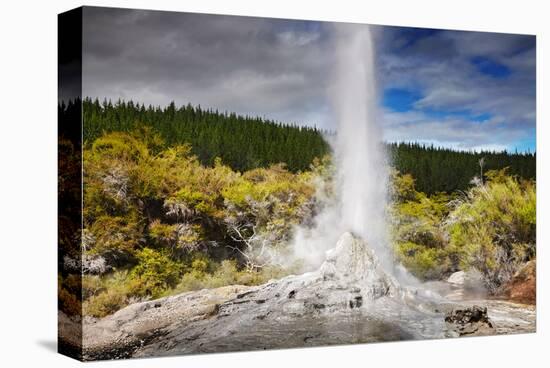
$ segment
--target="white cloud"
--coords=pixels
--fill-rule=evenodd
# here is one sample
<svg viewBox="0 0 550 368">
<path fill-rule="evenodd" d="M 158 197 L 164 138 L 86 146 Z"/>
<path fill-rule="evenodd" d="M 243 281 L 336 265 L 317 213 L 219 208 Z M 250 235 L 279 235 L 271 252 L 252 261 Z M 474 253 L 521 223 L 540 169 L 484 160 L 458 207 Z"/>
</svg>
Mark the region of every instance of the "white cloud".
<svg viewBox="0 0 550 368">
<path fill-rule="evenodd" d="M 501 151 L 505 149 L 512 150 L 517 146 L 517 142 L 527 139 L 532 132 L 520 126 L 509 126 L 498 119 L 493 118 L 482 122 L 472 122 L 468 120 L 459 118 L 436 119 L 421 112 L 413 111 L 402 113 L 384 110 L 383 116 L 385 140 L 392 142 L 410 141 L 438 146 L 454 148 L 460 150 L 474 150 L 487 149 Z"/>
</svg>

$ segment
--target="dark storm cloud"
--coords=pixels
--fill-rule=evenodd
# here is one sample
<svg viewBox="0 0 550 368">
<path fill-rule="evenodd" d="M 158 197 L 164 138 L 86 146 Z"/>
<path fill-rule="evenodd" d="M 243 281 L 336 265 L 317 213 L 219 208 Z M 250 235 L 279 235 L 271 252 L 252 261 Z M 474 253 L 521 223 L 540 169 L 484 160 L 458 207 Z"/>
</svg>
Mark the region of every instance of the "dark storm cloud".
<svg viewBox="0 0 550 368">
<path fill-rule="evenodd" d="M 147 103 L 164 105 L 173 100 L 181 104 L 190 103 L 241 113 L 267 116 L 275 119 L 328 126 L 325 97 L 328 74 L 327 31 L 321 23 L 224 16 L 114 9 L 85 8 L 84 78 L 85 96 L 132 99 Z"/>
<path fill-rule="evenodd" d="M 331 84 L 334 56 L 333 29 L 330 23 L 227 16 L 96 8 L 84 8 L 84 27 L 83 94 L 91 97 L 132 100 L 148 104 L 165 105 L 172 101 L 181 104 L 189 103 L 245 114 L 258 115 L 282 121 L 316 125 L 332 130 L 336 125 L 327 93 Z M 380 91 L 398 91 L 401 96 L 413 96 L 406 106 L 395 106 L 389 98 L 383 116 L 385 139 L 390 140 L 423 141 L 462 149 L 481 148 L 513 148 L 528 142 L 533 149 L 535 132 L 535 37 L 529 36 L 376 26 L 374 31 L 378 54 L 377 63 Z"/>
</svg>

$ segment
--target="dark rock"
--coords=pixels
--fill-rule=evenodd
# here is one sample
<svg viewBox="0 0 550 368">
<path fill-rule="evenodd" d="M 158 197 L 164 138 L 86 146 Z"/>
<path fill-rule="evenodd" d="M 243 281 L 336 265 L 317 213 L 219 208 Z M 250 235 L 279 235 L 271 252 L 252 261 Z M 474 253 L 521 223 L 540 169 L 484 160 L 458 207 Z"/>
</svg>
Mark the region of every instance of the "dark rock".
<svg viewBox="0 0 550 368">
<path fill-rule="evenodd" d="M 357 296 L 350 300 L 349 303 L 350 308 L 357 308 L 361 307 L 363 303 L 363 299 L 362 296 Z"/>
<path fill-rule="evenodd" d="M 254 293 L 254 290 L 250 291 L 249 291 L 242 293 L 238 294 L 236 297 L 237 299 L 241 299 L 245 297 L 245 296 L 249 296 L 249 295 Z"/>
<path fill-rule="evenodd" d="M 490 335 L 495 334 L 495 329 L 492 322 L 491 322 L 487 313 L 487 308 L 474 305 L 475 306 L 451 310 L 446 314 L 445 319 L 446 325 L 450 330 L 456 332 L 460 336 L 473 336 Z"/>
<path fill-rule="evenodd" d="M 314 309 L 324 309 L 326 306 L 324 304 L 320 303 L 314 303 L 312 304 L 311 304 Z"/>
</svg>

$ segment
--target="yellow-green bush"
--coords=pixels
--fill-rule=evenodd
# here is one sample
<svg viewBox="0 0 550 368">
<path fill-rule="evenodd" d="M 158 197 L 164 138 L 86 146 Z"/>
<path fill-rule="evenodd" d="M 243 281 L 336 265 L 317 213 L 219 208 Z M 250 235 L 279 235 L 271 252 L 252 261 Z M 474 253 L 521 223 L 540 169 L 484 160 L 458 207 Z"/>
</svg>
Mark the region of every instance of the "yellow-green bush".
<svg viewBox="0 0 550 368">
<path fill-rule="evenodd" d="M 128 271 L 116 271 L 108 275 L 100 276 L 84 275 L 82 283 L 84 299 L 83 308 L 83 314 L 96 317 L 102 317 L 111 314 L 133 302 L 147 299 L 147 297 L 143 297 L 142 284 L 139 279 L 131 277 Z"/>
<path fill-rule="evenodd" d="M 146 144 L 133 136 L 132 135 L 120 132 L 113 132 L 98 138 L 94 141 L 91 147 L 91 153 L 93 157 L 104 160 L 106 159 L 125 160 L 138 162 L 149 157 L 149 152 Z"/>
<path fill-rule="evenodd" d="M 91 297 L 85 302 L 83 311 L 85 315 L 96 317 L 103 317 L 115 312 L 129 304 L 128 301 L 128 295 L 122 292 L 118 289 L 109 289 L 104 292 Z"/>
<path fill-rule="evenodd" d="M 140 244 L 143 236 L 142 230 L 136 220 L 129 216 L 118 216 L 114 217 L 108 216 L 101 216 L 90 226 L 89 230 L 94 239 L 94 247 L 88 251 L 100 254 L 107 251 L 122 252 L 133 254 Z"/>
<path fill-rule="evenodd" d="M 136 256 L 138 263 L 132 270 L 129 277 L 140 282 L 140 286 L 139 295 L 142 296 L 155 298 L 160 296 L 168 289 L 177 285 L 182 269 L 181 264 L 170 259 L 169 255 L 165 252 L 148 248 L 144 248 L 137 253 Z"/>
<path fill-rule="evenodd" d="M 505 170 L 487 172 L 487 183 L 477 185 L 467 192 L 464 197 L 456 200 L 453 204 L 453 209 L 447 221 L 447 227 L 450 237 L 450 247 L 460 255 L 460 263 L 462 268 L 475 268 L 483 273 L 488 289 L 494 292 L 511 278 L 521 264 L 535 257 L 536 231 L 536 195 L 535 184 L 530 181 L 521 181 L 516 178 L 506 175 Z"/>
<path fill-rule="evenodd" d="M 390 211 L 393 222 L 393 236 L 397 259 L 401 262 L 415 275 L 423 279 L 440 278 L 456 270 L 475 268 L 483 274 L 487 288 L 492 292 L 496 292 L 500 286 L 507 282 L 518 268 L 522 264 L 535 256 L 536 231 L 536 196 L 535 183 L 531 181 L 522 181 L 506 174 L 506 170 L 487 172 L 485 183 L 477 183 L 460 197 L 443 194 L 436 194 L 429 197 L 415 190 L 413 177 L 394 173 L 394 202 Z"/>
<path fill-rule="evenodd" d="M 433 248 L 415 243 L 411 242 L 400 242 L 396 244 L 396 251 L 398 258 L 407 269 L 414 275 L 422 279 L 438 279 L 447 273 L 448 273 L 452 266 L 447 249 L 443 248 Z"/>
<path fill-rule="evenodd" d="M 177 249 L 181 250 L 192 251 L 197 250 L 203 238 L 203 230 L 201 226 L 197 224 L 168 224 L 162 223 L 158 220 L 154 220 L 149 226 L 149 235 L 156 245 L 173 250 Z"/>
<path fill-rule="evenodd" d="M 394 200 L 390 209 L 395 256 L 412 274 L 421 279 L 438 279 L 454 270 L 456 266 L 453 262 L 454 258 L 447 246 L 448 242 L 448 237 L 442 224 L 443 220 L 448 212 L 448 203 L 450 198 L 447 194 L 441 193 L 429 196 L 415 190 L 414 181 L 411 175 L 404 175 L 394 172 L 392 178 Z"/>
</svg>

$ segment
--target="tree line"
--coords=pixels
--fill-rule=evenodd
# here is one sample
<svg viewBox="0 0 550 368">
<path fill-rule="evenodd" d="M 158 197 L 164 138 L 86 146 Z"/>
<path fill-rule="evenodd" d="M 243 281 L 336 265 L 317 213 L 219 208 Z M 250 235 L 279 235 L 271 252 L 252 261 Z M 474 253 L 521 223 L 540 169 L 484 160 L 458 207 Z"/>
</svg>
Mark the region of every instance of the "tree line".
<svg viewBox="0 0 550 368">
<path fill-rule="evenodd" d="M 330 147 L 325 137 L 334 133 L 313 127 L 282 123 L 259 117 L 245 116 L 189 105 L 177 107 L 173 102 L 166 107 L 148 106 L 130 101 L 119 101 L 115 103 L 87 98 L 83 102 L 83 130 L 84 144 L 92 142 L 103 134 L 114 131 L 130 132 L 141 126 L 149 126 L 162 136 L 165 146 L 187 143 L 191 144 L 192 151 L 203 165 L 212 166 L 217 156 L 233 169 L 242 172 L 283 162 L 291 173 L 308 170 L 314 159 L 330 154 Z M 415 178 L 417 190 L 429 194 L 467 189 L 473 177 L 488 171 L 508 167 L 509 174 L 528 179 L 536 179 L 536 153 L 529 153 L 484 151 L 478 152 L 456 150 L 413 143 L 388 143 L 387 147 L 392 164 L 401 173 L 410 174 Z M 69 110 L 67 106 L 60 106 L 60 110 Z"/>
<path fill-rule="evenodd" d="M 163 108 L 134 103 L 133 101 L 120 101 L 114 104 L 109 101 L 101 103 L 97 100 L 85 99 L 83 105 L 84 129 L 84 141 L 91 142 L 104 133 L 114 131 L 130 132 L 142 125 L 148 125 L 161 134 L 167 146 L 184 143 L 191 143 L 192 151 L 204 165 L 211 166 L 217 156 L 235 170 L 244 171 L 259 167 L 266 167 L 272 164 L 284 162 L 289 170 L 294 172 L 307 170 L 315 157 L 321 157 L 329 152 L 329 147 L 323 136 L 323 132 L 317 128 L 277 122 L 259 117 L 241 116 L 234 113 L 223 112 L 190 105 L 177 107 L 173 102 Z"/>
<path fill-rule="evenodd" d="M 474 177 L 480 178 L 491 170 L 497 170 L 507 167 L 508 174 L 526 179 L 536 179 L 536 153 L 530 153 L 482 151 L 478 152 L 453 150 L 446 148 L 422 145 L 417 143 L 390 143 L 388 147 L 393 165 L 400 173 L 411 174 L 415 179 L 415 185 L 416 189 L 427 194 L 432 194 L 438 192 L 445 192 L 449 193 L 459 190 L 464 190 L 471 186 L 471 182 Z"/>
</svg>

